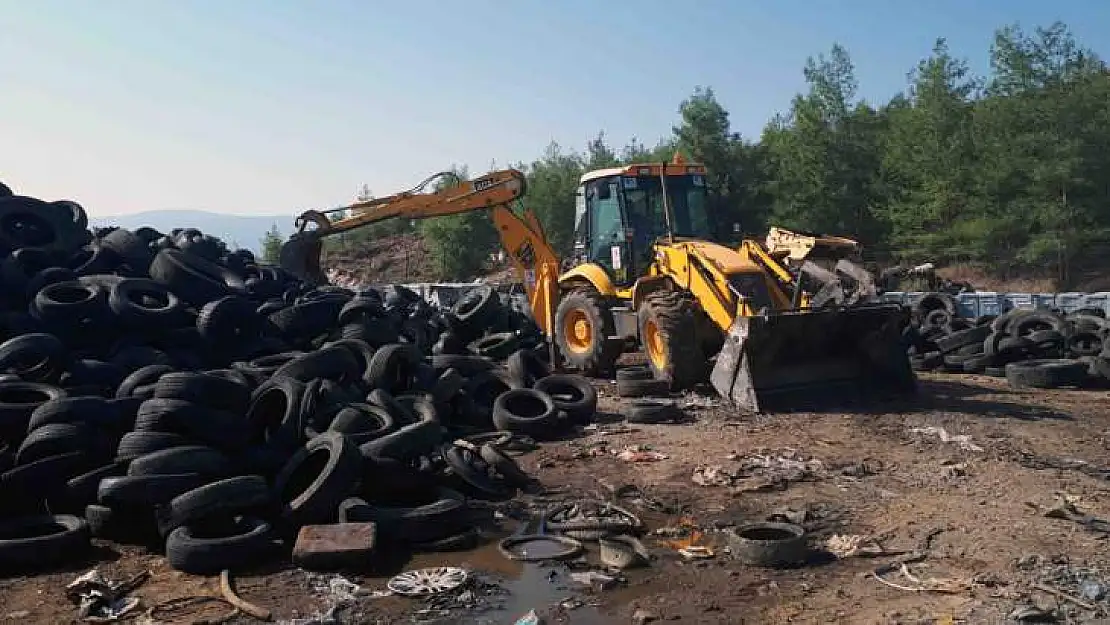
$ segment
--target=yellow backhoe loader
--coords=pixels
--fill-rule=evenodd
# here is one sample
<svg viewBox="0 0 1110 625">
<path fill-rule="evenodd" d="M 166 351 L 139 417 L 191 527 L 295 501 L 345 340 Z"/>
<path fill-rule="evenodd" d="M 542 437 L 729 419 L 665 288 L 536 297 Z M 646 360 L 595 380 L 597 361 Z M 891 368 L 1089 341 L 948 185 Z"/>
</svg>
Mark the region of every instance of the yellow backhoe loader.
<svg viewBox="0 0 1110 625">
<path fill-rule="evenodd" d="M 631 346 L 641 345 L 656 376 L 669 381 L 674 389 L 686 389 L 709 379 L 722 396 L 743 410 L 758 411 L 774 407 L 782 400 L 819 400 L 818 388 L 902 394 L 914 391 L 915 379 L 899 337 L 904 316 L 899 306 L 864 303 L 848 307 L 827 296 L 819 309 L 812 303 L 823 291 L 844 291 L 838 280 L 829 280 L 812 294 L 784 262 L 783 246 L 772 246 L 774 255 L 757 240 L 745 240 L 735 249 L 711 242 L 704 167 L 675 158 L 674 162 L 637 164 L 585 173 L 577 190 L 572 253 L 561 263 L 532 211 L 514 212 L 510 205 L 525 194 L 525 178 L 518 170 L 503 170 L 432 193 L 419 192 L 440 173 L 410 191 L 328 211 L 309 211 L 297 219 L 298 231 L 282 249 L 281 263 L 286 270 L 313 283 L 327 282 L 319 266 L 321 238 L 391 218 L 421 219 L 487 208 L 507 253 L 522 276 L 536 322 L 553 343 L 563 364 L 588 374 L 609 373 L 618 357 Z M 327 216 L 341 211 L 348 215 L 332 221 Z"/>
</svg>

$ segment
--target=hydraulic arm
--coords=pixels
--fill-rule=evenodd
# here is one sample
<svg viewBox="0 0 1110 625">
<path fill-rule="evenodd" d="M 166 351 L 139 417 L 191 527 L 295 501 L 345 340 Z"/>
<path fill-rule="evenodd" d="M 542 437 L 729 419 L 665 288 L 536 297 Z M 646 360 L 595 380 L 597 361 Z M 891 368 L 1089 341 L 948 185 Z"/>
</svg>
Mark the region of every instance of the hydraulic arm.
<svg viewBox="0 0 1110 625">
<path fill-rule="evenodd" d="M 322 241 L 325 237 L 350 231 L 393 218 L 419 219 L 456 214 L 506 205 L 522 197 L 525 189 L 525 180 L 522 173 L 514 169 L 493 171 L 475 180 L 461 181 L 453 172 L 440 172 L 429 177 L 412 189 L 388 196 L 330 209 L 305 211 L 295 221 L 296 232 L 282 248 L 280 262 L 283 268 L 301 279 L 314 284 L 326 283 L 327 279 L 320 266 Z M 452 183 L 437 191 L 423 192 L 428 185 L 445 180 Z"/>
<path fill-rule="evenodd" d="M 283 269 L 312 284 L 324 284 L 328 281 L 320 265 L 323 238 L 391 219 L 423 219 L 464 213 L 477 210 L 489 210 L 503 246 L 517 269 L 522 273 L 537 323 L 546 333 L 551 327 L 551 314 L 556 303 L 559 260 L 549 243 L 537 218 L 529 210 L 518 216 L 508 205 L 524 196 L 525 176 L 515 168 L 491 172 L 474 180 L 460 180 L 451 172 L 441 172 L 429 177 L 412 189 L 399 193 L 332 209 L 306 211 L 295 220 L 297 231 L 282 247 L 279 263 Z M 436 191 L 424 192 L 427 186 L 442 179 L 452 183 Z"/>
</svg>

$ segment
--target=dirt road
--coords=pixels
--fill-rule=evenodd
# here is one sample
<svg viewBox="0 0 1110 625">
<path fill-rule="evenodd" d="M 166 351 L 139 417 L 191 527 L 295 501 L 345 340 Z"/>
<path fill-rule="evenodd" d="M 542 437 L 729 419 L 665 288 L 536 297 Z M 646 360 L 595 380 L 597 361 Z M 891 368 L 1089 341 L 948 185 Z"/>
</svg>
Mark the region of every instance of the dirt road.
<svg viewBox="0 0 1110 625">
<path fill-rule="evenodd" d="M 627 572 L 614 588 L 595 590 L 575 586 L 565 565 L 542 567 L 507 562 L 489 544 L 471 552 L 426 555 L 381 565 L 380 576 L 415 566 L 446 564 L 471 568 L 478 583 L 466 593 L 427 601 L 365 595 L 338 604 L 332 619 L 300 622 L 401 623 L 509 623 L 533 608 L 550 623 L 947 623 L 1014 623 L 1008 615 L 1032 617 L 1035 608 L 1054 611 L 1060 622 L 1083 623 L 1110 614 L 1110 527 L 1078 516 L 1110 517 L 1110 409 L 1107 391 L 1012 391 L 1002 381 L 975 376 L 922 375 L 921 396 L 912 401 L 858 407 L 855 412 L 736 417 L 700 397 L 687 398 L 692 423 L 628 426 L 612 416 L 577 439 L 548 444 L 518 460 L 550 490 L 539 502 L 589 497 L 615 497 L 643 518 L 649 529 L 695 527 L 716 556 L 707 560 L 686 560 L 660 536 L 643 537 L 654 558 L 649 568 Z M 791 570 L 757 569 L 730 559 L 720 528 L 779 515 L 802 522 L 819 546 L 833 536 L 862 536 L 864 551 L 883 551 L 874 557 L 817 555 L 809 565 Z M 242 575 L 237 583 L 244 598 L 271 609 L 279 622 L 324 612 L 340 598 L 343 584 L 332 577 L 278 569 Z M 43 577 L 0 580 L 0 622 L 69 623 L 76 614 L 61 590 L 85 565 Z M 174 573 L 157 557 L 104 545 L 105 570 L 120 578 L 148 568 L 154 575 L 137 593 L 148 607 L 175 597 L 217 594 L 215 581 Z M 156 613 L 153 622 L 197 622 L 227 614 L 227 606 L 212 604 Z M 870 572 L 900 559 L 909 559 L 904 576 L 895 568 L 883 578 L 908 590 L 884 585 Z M 639 462 L 623 461 L 617 453 L 635 446 L 667 457 Z M 384 587 L 384 577 L 346 577 L 369 592 Z M 602 382 L 602 412 L 618 413 L 621 405 Z M 1038 584 L 1078 600 L 1064 599 L 1033 587 Z M 600 570 L 593 552 L 583 570 Z"/>
</svg>

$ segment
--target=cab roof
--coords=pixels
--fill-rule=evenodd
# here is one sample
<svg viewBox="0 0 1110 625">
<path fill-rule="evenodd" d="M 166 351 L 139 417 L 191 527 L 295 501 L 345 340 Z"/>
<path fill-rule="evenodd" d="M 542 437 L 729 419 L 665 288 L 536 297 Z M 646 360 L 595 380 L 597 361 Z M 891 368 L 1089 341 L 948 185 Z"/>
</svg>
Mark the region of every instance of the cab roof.
<svg viewBox="0 0 1110 625">
<path fill-rule="evenodd" d="M 648 176 L 657 177 L 663 174 L 663 163 L 644 163 L 642 164 L 632 164 L 625 166 L 600 169 L 587 172 L 580 177 L 580 184 L 584 184 L 590 181 L 615 176 Z M 695 174 L 705 175 L 705 169 L 703 165 L 697 164 L 689 164 L 682 162 L 673 162 L 665 165 L 666 170 L 665 175 L 670 176 L 679 176 Z"/>
</svg>

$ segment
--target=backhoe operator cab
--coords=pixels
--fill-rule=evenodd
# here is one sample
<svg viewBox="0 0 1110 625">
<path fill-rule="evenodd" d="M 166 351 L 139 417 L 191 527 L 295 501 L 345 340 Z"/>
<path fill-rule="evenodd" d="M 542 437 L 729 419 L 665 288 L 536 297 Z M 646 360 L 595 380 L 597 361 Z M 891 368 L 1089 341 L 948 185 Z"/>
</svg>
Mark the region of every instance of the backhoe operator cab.
<svg viewBox="0 0 1110 625">
<path fill-rule="evenodd" d="M 679 164 L 636 165 L 591 171 L 582 176 L 576 195 L 574 239 L 574 252 L 567 265 L 573 267 L 591 263 L 603 269 L 615 286 L 628 287 L 645 274 L 653 259 L 652 245 L 658 240 L 673 238 L 705 241 L 711 238 L 712 230 L 707 205 L 707 190 L 704 166 Z"/>
</svg>

